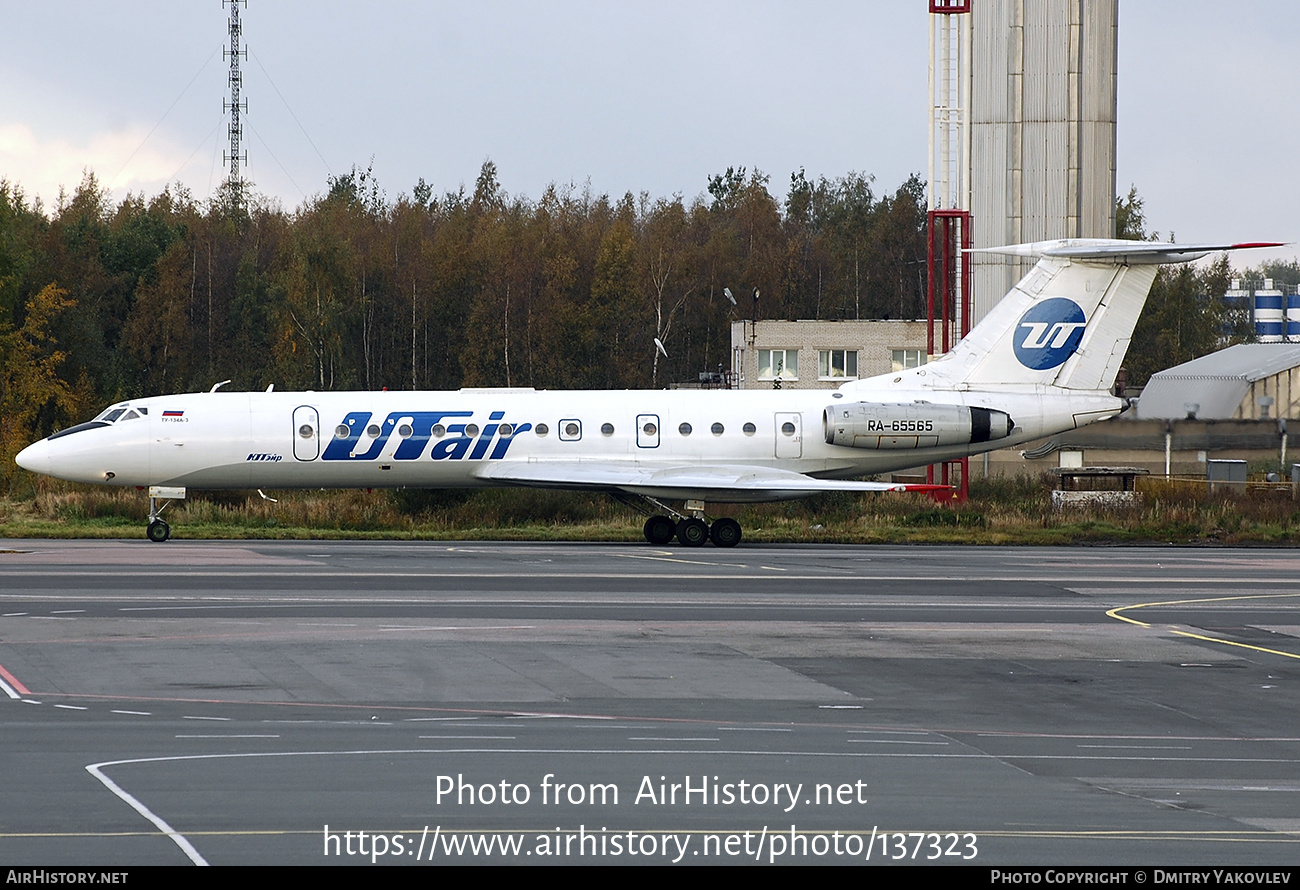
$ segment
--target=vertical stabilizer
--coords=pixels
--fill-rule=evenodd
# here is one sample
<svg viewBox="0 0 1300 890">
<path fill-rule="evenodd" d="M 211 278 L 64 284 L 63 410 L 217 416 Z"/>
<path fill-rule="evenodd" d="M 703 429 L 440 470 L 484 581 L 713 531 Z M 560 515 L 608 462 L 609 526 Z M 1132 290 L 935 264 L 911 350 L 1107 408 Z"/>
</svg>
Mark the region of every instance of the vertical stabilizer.
<svg viewBox="0 0 1300 890">
<path fill-rule="evenodd" d="M 1085 391 L 1105 391 L 1113 385 L 1159 265 L 1194 260 L 1216 250 L 1265 245 L 1194 245 L 1091 239 L 1070 239 L 981 250 L 987 252 L 1040 257 L 1036 265 L 952 351 L 933 367 L 950 381 L 981 387 L 1003 384 L 1038 384 Z"/>
</svg>

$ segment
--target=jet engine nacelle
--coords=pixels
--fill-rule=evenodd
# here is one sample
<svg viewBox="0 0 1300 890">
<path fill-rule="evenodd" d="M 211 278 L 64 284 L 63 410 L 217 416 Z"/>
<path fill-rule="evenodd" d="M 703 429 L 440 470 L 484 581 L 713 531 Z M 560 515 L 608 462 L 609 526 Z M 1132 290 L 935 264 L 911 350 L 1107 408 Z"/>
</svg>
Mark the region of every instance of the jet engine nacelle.
<svg viewBox="0 0 1300 890">
<path fill-rule="evenodd" d="M 826 444 L 868 449 L 910 449 L 981 443 L 1006 438 L 1015 424 L 1007 413 L 987 408 L 910 403 L 891 404 L 857 402 L 829 406 L 824 410 L 823 421 Z"/>
</svg>

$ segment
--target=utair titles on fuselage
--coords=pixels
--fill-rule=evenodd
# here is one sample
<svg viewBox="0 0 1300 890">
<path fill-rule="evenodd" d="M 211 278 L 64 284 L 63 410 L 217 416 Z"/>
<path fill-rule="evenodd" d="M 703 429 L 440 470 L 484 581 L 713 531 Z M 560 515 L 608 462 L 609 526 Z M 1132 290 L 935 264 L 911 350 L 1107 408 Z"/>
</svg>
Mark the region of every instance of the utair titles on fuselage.
<svg viewBox="0 0 1300 890">
<path fill-rule="evenodd" d="M 1158 264 L 1193 260 L 1215 250 L 1266 245 L 1193 245 L 1074 239 L 987 250 L 1038 259 L 1037 264 L 951 352 L 919 368 L 847 382 L 834 392 L 807 390 L 537 391 L 530 389 L 461 390 L 456 392 L 212 392 L 133 399 L 27 447 L 17 458 L 25 469 L 76 481 L 150 488 L 150 539 L 165 541 L 171 532 L 159 515 L 167 500 L 184 496 L 187 489 L 524 486 L 605 491 L 646 506 L 648 541 L 733 546 L 742 538 L 739 524 L 726 516 L 706 522 L 705 502 L 740 503 L 797 498 L 825 491 L 921 491 L 931 487 L 854 478 L 929 464 L 1031 441 L 1119 414 L 1127 404 L 1110 392 Z M 663 502 L 684 501 L 680 511 Z"/>
</svg>

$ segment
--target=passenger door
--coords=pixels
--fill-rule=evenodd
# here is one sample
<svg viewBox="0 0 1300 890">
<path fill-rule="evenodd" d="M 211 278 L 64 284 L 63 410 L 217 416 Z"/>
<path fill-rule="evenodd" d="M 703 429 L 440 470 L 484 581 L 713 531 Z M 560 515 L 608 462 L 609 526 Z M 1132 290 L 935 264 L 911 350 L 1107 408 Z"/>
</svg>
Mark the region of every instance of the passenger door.
<svg viewBox="0 0 1300 890">
<path fill-rule="evenodd" d="M 320 453 L 320 434 L 318 413 L 314 407 L 308 406 L 300 406 L 293 411 L 293 452 L 296 459 L 302 461 L 311 461 L 317 459 Z"/>
<path fill-rule="evenodd" d="M 637 416 L 636 422 L 637 426 L 637 444 L 639 448 L 657 448 L 660 443 L 660 429 L 659 416 L 654 414 L 642 414 Z"/>
<path fill-rule="evenodd" d="M 798 412 L 779 412 L 774 415 L 775 423 L 775 456 L 780 459 L 799 459 L 802 455 L 802 439 L 801 416 Z"/>
</svg>

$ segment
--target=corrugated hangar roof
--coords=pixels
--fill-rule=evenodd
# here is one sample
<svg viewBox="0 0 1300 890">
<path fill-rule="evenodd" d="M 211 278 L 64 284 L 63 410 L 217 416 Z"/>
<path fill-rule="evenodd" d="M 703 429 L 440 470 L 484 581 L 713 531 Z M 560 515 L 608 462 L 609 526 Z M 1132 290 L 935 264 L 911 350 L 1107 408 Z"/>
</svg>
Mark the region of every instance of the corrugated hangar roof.
<svg viewBox="0 0 1300 890">
<path fill-rule="evenodd" d="M 1240 344 L 1170 368 L 1153 375 L 1138 400 L 1137 415 L 1139 419 L 1180 419 L 1187 416 L 1187 404 L 1199 404 L 1196 417 L 1207 420 L 1232 419 L 1252 383 L 1300 365 L 1300 344 Z"/>
</svg>

